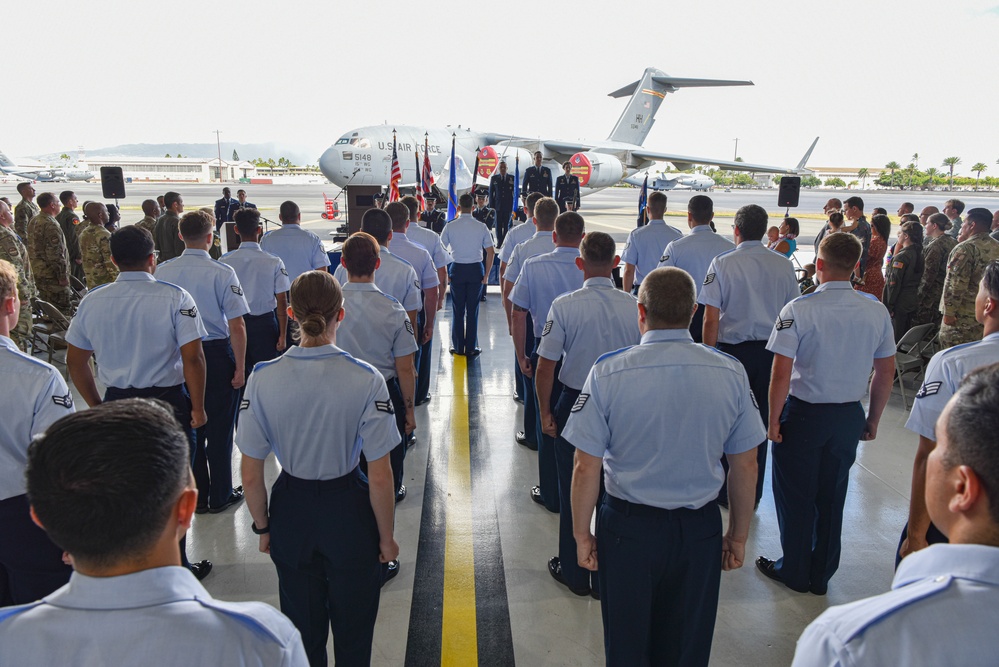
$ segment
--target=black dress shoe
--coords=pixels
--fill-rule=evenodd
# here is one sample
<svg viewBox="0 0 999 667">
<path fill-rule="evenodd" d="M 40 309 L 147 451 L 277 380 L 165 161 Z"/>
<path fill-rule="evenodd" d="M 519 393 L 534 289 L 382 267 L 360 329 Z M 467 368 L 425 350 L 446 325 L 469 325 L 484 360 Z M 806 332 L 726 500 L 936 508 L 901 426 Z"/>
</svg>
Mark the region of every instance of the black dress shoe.
<svg viewBox="0 0 999 667">
<path fill-rule="evenodd" d="M 400 565 L 398 560 L 393 560 L 383 565 L 383 578 L 382 585 L 383 585 L 398 575 Z"/>
<path fill-rule="evenodd" d="M 481 348 L 475 347 L 470 351 L 465 354 L 470 357 L 475 357 L 481 354 L 482 352 Z"/>
<path fill-rule="evenodd" d="M 407 489 L 405 485 L 400 485 L 400 488 L 396 491 L 395 498 L 395 502 L 398 503 L 402 501 L 406 497 L 407 493 Z"/>
<path fill-rule="evenodd" d="M 558 556 L 554 556 L 548 560 L 548 570 L 551 576 L 559 583 L 566 587 L 569 591 L 578 596 L 585 596 L 590 594 L 591 590 L 589 587 L 578 589 L 570 587 L 568 582 L 563 578 L 560 560 Z"/>
<path fill-rule="evenodd" d="M 450 349 L 449 347 L 449 353 L 452 355 L 456 354 L 456 352 L 455 348 L 451 347 Z"/>
<path fill-rule="evenodd" d="M 537 451 L 538 449 L 537 444 L 528 440 L 524 431 L 519 431 L 515 437 L 517 443 L 524 446 L 533 451 Z"/>
<path fill-rule="evenodd" d="M 540 486 L 536 485 L 531 488 L 530 493 L 531 499 L 544 507 L 545 503 L 543 499 L 541 491 Z"/>
<path fill-rule="evenodd" d="M 415 405 L 418 406 L 428 403 L 432 397 L 432 395 L 428 394 L 427 397 L 421 400 L 416 402 Z"/>
<path fill-rule="evenodd" d="M 518 403 L 522 405 L 524 404 L 524 400 L 523 397 L 519 396 L 516 394 L 513 395 L 513 400 Z"/>
<path fill-rule="evenodd" d="M 209 507 L 207 511 L 213 514 L 220 513 L 232 506 L 240 502 L 244 499 L 244 490 L 242 485 L 233 488 L 232 492 L 225 502 L 220 507 Z"/>
<path fill-rule="evenodd" d="M 758 570 L 767 577 L 776 582 L 780 583 L 797 592 L 808 592 L 805 590 L 799 590 L 787 584 L 780 573 L 776 569 L 776 561 L 759 556 L 755 563 Z"/>
<path fill-rule="evenodd" d="M 209 512 L 209 508 L 207 504 L 201 505 L 200 504 L 196 506 L 195 514 L 204 514 Z"/>
<path fill-rule="evenodd" d="M 208 560 L 203 560 L 197 563 L 191 562 L 188 567 L 198 581 L 204 580 L 212 570 L 213 566 L 212 562 Z"/>
<path fill-rule="evenodd" d="M 412 447 L 416 445 L 417 439 L 415 433 L 411 433 L 407 439 L 407 447 Z"/>
</svg>

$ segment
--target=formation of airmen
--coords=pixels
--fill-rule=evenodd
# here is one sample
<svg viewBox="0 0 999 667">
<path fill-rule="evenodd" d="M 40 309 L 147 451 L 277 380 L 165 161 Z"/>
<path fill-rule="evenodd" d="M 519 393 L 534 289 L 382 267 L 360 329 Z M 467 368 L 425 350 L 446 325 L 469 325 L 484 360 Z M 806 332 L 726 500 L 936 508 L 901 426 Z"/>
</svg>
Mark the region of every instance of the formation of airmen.
<svg viewBox="0 0 999 667">
<path fill-rule="evenodd" d="M 179 192 L 143 202 L 143 220 L 111 232 L 107 206 L 90 201 L 80 222 L 74 193 L 40 193 L 23 183 L 15 210 L 0 200 L 0 374 L 7 391 L 0 438 L 0 607 L 0 634 L 0 664 L 58 664 L 97 659 L 116 664 L 144 662 L 324 665 L 330 629 L 337 665 L 369 664 L 381 587 L 400 571 L 393 507 L 404 499 L 403 461 L 418 429 L 415 407 L 428 401 L 434 323 L 451 287 L 451 355 L 478 357 L 477 317 L 496 260 L 525 422 L 515 441 L 538 452 L 538 479 L 530 499 L 560 516 L 547 571 L 569 593 L 601 601 L 607 665 L 708 664 L 722 573 L 744 565 L 751 521 L 763 493 L 768 445 L 781 551 L 754 560 L 760 574 L 794 591 L 823 596 L 839 566 L 844 506 L 859 440 L 874 440 L 894 383 L 896 343 L 913 325 L 939 325 L 939 351 L 933 356 L 905 427 L 918 435 L 909 518 L 900 540 L 893 591 L 822 614 L 799 640 L 795 665 L 989 663 L 999 647 L 990 626 L 999 591 L 999 463 L 999 242 L 990 235 L 999 215 L 950 199 L 941 212 L 900 207 L 901 226 L 880 296 L 859 290 L 882 261 L 870 247 L 887 236 L 878 212 L 868 224 L 860 197 L 829 201 L 805 295 L 789 258 L 767 247 L 768 213 L 754 204 L 738 209 L 730 241 L 714 230 L 712 199 L 698 194 L 687 205 L 687 234 L 665 223 L 666 196 L 650 194 L 645 224 L 632 231 L 620 257 L 609 234 L 586 231 L 569 169 L 555 186 L 539 159 L 524 186 L 526 221 L 513 226 L 517 201 L 503 163 L 487 191 L 462 194 L 453 221 L 410 197 L 367 211 L 334 268 L 318 236 L 302 228 L 300 208 L 291 200 L 280 205 L 281 228 L 263 235 L 257 208 L 225 190 L 214 208 L 186 212 Z M 271 555 L 279 578 L 280 614 L 264 604 L 217 602 L 198 582 L 212 571 L 211 561 L 188 559 L 184 537 L 195 513 L 223 513 L 245 501 L 260 551 Z M 58 371 L 21 350 L 30 337 L 31 299 L 45 300 L 68 316 L 66 366 L 76 391 L 91 409 L 75 413 L 73 394 Z M 240 247 L 217 259 L 219 225 L 232 221 Z M 273 453 L 283 470 L 270 490 L 264 484 L 265 460 Z M 795 240 L 797 225 L 783 224 L 772 244 Z M 232 445 L 241 450 L 241 486 L 233 483 Z M 87 292 L 72 287 L 77 265 Z M 612 278 L 623 259 L 623 290 Z"/>
</svg>

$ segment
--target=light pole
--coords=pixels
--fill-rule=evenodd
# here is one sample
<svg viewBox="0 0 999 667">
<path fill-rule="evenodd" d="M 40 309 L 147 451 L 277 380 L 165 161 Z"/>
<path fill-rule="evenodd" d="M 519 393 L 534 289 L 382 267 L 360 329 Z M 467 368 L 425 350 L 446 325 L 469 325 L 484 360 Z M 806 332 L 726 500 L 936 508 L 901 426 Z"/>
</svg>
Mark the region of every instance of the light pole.
<svg viewBox="0 0 999 667">
<path fill-rule="evenodd" d="M 219 182 L 223 182 L 222 161 L 221 157 L 220 140 L 220 131 L 218 130 L 213 131 L 217 136 L 217 141 L 218 159 L 219 163 L 218 166 L 218 170 Z"/>
<path fill-rule="evenodd" d="M 735 138 L 734 140 L 735 144 L 734 156 L 733 161 L 737 160 L 738 156 L 738 146 L 739 138 Z"/>
</svg>

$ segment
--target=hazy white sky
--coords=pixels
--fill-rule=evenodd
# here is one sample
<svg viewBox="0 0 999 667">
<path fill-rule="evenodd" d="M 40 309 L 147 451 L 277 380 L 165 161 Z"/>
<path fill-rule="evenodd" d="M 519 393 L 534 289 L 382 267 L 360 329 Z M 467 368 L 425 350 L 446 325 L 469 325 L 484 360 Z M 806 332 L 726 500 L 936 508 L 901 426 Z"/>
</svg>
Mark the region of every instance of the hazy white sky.
<svg viewBox="0 0 999 667">
<path fill-rule="evenodd" d="M 672 2 L 509 0 L 498 2 L 329 1 L 128 0 L 49 0 L 5 5 L 2 50 L 6 64 L 5 102 L 0 105 L 0 149 L 14 156 L 142 142 L 214 142 L 217 127 L 227 142 L 267 142 L 309 148 L 316 156 L 348 129 L 370 124 L 459 125 L 485 130 L 564 140 L 604 140 L 627 102 L 606 94 L 636 80 L 649 65 L 675 76 L 752 79 L 753 88 L 685 90 L 668 97 L 645 144 L 650 149 L 730 159 L 738 136 L 740 156 L 750 162 L 793 166 L 815 136 L 822 136 L 809 164 L 813 166 L 880 166 L 893 159 L 905 165 L 917 151 L 921 167 L 939 165 L 945 156 L 961 156 L 961 173 L 980 160 L 999 174 L 999 125 L 995 120 L 999 89 L 993 69 L 999 61 L 999 0 L 839 0 Z"/>
</svg>

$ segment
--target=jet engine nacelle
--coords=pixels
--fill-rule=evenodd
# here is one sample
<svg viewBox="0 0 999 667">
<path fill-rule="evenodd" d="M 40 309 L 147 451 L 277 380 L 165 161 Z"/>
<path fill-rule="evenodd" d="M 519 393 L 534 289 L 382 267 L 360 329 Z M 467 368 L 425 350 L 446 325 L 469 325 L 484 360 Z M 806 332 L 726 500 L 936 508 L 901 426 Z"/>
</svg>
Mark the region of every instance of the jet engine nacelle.
<svg viewBox="0 0 999 667">
<path fill-rule="evenodd" d="M 574 154 L 570 159 L 571 167 L 571 173 L 579 178 L 580 187 L 595 188 L 604 188 L 617 184 L 625 175 L 624 166 L 620 160 L 611 155 L 589 151 Z"/>
<path fill-rule="evenodd" d="M 494 173 L 498 173 L 498 168 L 500 161 L 505 161 L 508 169 L 508 174 L 514 174 L 519 156 L 519 175 L 522 180 L 526 169 L 534 164 L 534 159 L 532 153 L 524 149 L 501 145 L 491 145 L 481 149 L 478 154 L 478 177 L 487 181 Z"/>
</svg>

